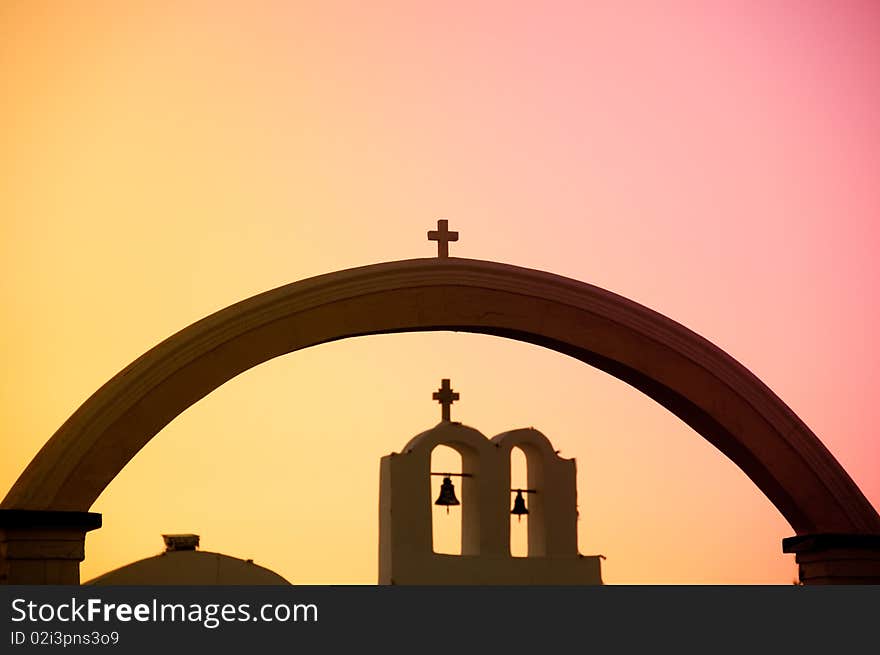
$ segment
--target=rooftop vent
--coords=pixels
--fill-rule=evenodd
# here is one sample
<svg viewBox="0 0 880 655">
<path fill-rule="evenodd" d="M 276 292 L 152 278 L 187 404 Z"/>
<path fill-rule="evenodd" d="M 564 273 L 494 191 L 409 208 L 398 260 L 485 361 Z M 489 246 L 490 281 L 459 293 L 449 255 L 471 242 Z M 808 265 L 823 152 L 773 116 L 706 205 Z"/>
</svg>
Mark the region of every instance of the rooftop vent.
<svg viewBox="0 0 880 655">
<path fill-rule="evenodd" d="M 199 535 L 195 534 L 162 534 L 166 548 L 165 552 L 180 551 L 195 551 L 199 545 Z"/>
</svg>

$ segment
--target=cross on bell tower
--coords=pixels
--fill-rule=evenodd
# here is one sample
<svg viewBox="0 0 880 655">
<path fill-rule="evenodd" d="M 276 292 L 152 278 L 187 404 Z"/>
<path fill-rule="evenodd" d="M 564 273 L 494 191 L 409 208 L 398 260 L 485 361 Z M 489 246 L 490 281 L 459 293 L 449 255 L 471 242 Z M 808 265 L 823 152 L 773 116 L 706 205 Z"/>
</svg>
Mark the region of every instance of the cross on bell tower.
<svg viewBox="0 0 880 655">
<path fill-rule="evenodd" d="M 438 258 L 449 258 L 449 253 L 448 243 L 451 241 L 458 241 L 460 234 L 456 231 L 448 231 L 448 219 L 438 219 L 437 224 L 437 230 L 428 231 L 427 235 L 429 240 L 438 242 Z"/>
<path fill-rule="evenodd" d="M 450 383 L 450 379 L 442 379 L 440 389 L 436 392 L 434 392 L 432 398 L 440 403 L 442 408 L 442 421 L 450 422 L 450 409 L 453 402 L 459 400 L 460 396 L 458 392 L 453 392 Z"/>
</svg>

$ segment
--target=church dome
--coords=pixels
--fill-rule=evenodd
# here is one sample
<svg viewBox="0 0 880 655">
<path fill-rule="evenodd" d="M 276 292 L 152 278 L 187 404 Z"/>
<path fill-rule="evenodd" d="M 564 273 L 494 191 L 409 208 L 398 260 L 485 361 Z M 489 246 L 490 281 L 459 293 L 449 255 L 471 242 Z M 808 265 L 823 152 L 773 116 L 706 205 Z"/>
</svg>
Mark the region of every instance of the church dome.
<svg viewBox="0 0 880 655">
<path fill-rule="evenodd" d="M 146 558 L 118 568 L 84 583 L 90 585 L 291 585 L 289 581 L 271 570 L 255 564 L 250 559 L 244 560 L 219 553 L 197 550 L 199 535 L 187 534 L 183 535 L 163 535 L 166 545 L 166 551 L 156 556 Z"/>
</svg>

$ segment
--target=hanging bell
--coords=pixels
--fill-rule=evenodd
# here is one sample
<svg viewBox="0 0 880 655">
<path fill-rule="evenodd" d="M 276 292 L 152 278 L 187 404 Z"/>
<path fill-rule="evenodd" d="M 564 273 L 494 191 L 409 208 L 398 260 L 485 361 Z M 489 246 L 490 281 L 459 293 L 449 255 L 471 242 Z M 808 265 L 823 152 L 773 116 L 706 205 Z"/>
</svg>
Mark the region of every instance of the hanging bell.
<svg viewBox="0 0 880 655">
<path fill-rule="evenodd" d="M 449 506 L 456 506 L 461 504 L 456 497 L 454 487 L 450 477 L 444 477 L 441 486 L 439 495 L 434 504 L 447 507 L 447 514 L 449 511 Z"/>
<path fill-rule="evenodd" d="M 529 512 L 526 506 L 522 490 L 517 490 L 517 494 L 510 514 L 517 515 L 519 521 L 523 515 L 527 515 Z"/>
</svg>

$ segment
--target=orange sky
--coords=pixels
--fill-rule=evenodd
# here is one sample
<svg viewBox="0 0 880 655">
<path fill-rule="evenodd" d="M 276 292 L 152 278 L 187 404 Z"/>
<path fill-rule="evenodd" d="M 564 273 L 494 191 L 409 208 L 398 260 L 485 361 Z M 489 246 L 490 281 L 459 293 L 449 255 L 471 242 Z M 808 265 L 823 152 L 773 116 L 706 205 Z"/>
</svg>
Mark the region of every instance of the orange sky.
<svg viewBox="0 0 880 655">
<path fill-rule="evenodd" d="M 654 3 L 451 3 L 259 3 L 11 2 L 0 6 L 0 181 L 0 352 L 6 373 L 0 380 L 0 487 L 5 491 L 52 432 L 102 383 L 154 344 L 204 315 L 258 292 L 320 273 L 374 262 L 432 255 L 425 233 L 443 216 L 462 233 L 452 255 L 514 263 L 588 281 L 656 309 L 715 342 L 759 376 L 816 432 L 874 504 L 880 506 L 878 287 L 880 126 L 880 12 L 875 3 L 679 2 L 661 11 Z M 163 531 L 198 532 L 204 548 L 251 559 L 301 583 L 375 583 L 379 459 L 440 419 L 430 395 L 447 376 L 462 396 L 452 415 L 488 435 L 533 424 L 578 463 L 581 553 L 604 553 L 605 580 L 612 583 L 790 583 L 796 567 L 779 545 L 792 529 L 740 471 L 667 411 L 613 378 L 557 353 L 488 336 L 434 333 L 351 339 L 288 355 L 242 374 L 184 413 L 157 436 L 106 490 L 92 510 L 103 513 L 105 527 L 89 535 L 83 579 L 160 550 Z"/>
</svg>

